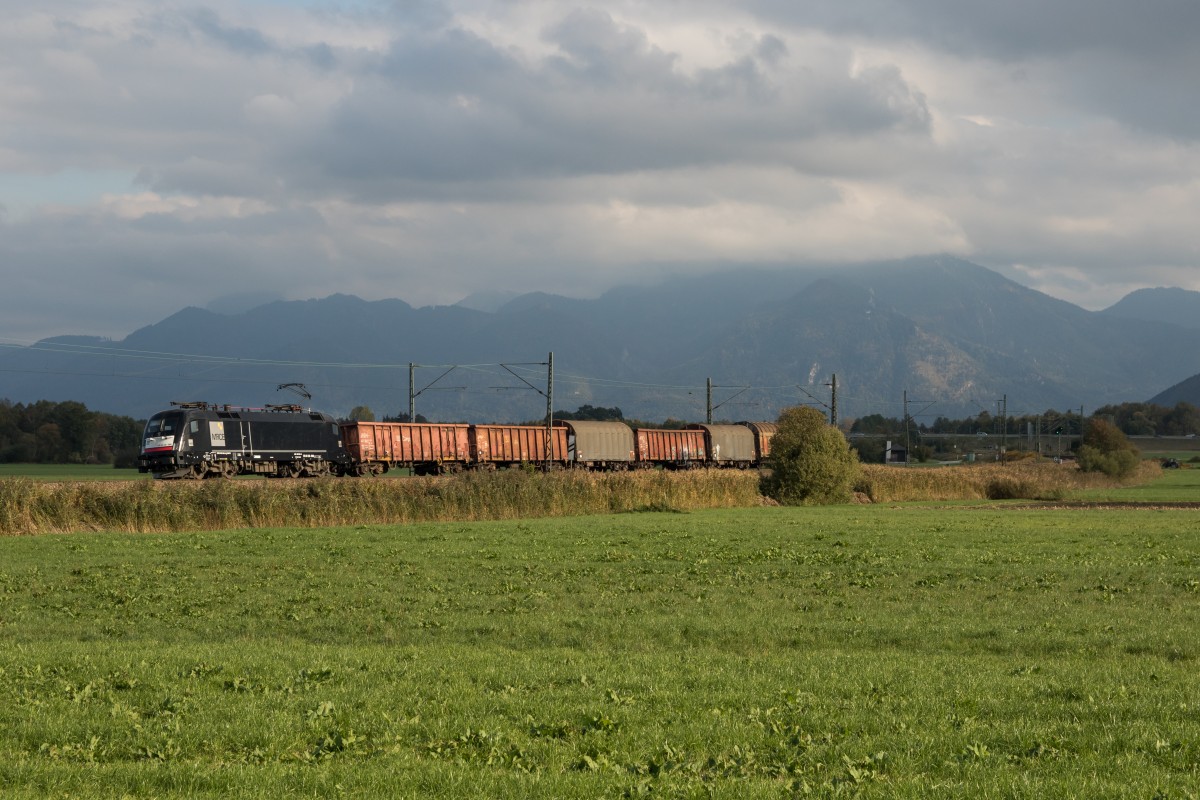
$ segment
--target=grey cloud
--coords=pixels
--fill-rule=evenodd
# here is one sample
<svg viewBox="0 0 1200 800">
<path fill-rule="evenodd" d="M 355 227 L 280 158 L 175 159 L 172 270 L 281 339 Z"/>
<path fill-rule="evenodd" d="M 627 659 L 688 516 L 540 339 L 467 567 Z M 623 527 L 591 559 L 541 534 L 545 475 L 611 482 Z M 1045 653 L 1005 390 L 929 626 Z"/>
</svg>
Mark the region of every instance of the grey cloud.
<svg viewBox="0 0 1200 800">
<path fill-rule="evenodd" d="M 765 63 L 774 66 L 789 53 L 789 49 L 784 41 L 778 37 L 770 34 L 761 37 L 756 52 L 756 56 Z"/>
<path fill-rule="evenodd" d="M 991 3 L 966 3 L 959 0 L 864 0 L 850 4 L 834 0 L 798 3 L 775 0 L 758 0 L 749 6 L 766 19 L 785 28 L 816 28 L 834 33 L 892 42 L 910 41 L 965 60 L 993 60 L 1007 66 L 1035 70 L 1055 94 L 1053 100 L 1065 108 L 1111 117 L 1129 126 L 1167 136 L 1200 139 L 1200 109 L 1193 83 L 1200 66 L 1200 5 L 1191 0 L 1150 0 L 1141 4 L 1117 0 L 1019 0 Z"/>
<path fill-rule="evenodd" d="M 1110 116 L 1131 128 L 1163 136 L 1195 141 L 1200 139 L 1200 97 L 1193 85 L 1193 76 L 1200 74 L 1200 39 L 1196 50 L 1188 53 L 1164 54 L 1151 61 L 1137 60 L 1125 57 L 1100 60 L 1083 57 L 1064 59 L 1058 79 L 1062 100 L 1090 112 Z"/>
<path fill-rule="evenodd" d="M 746 57 L 690 77 L 679 70 L 676 57 L 650 45 L 645 33 L 595 11 L 572 13 L 544 33 L 561 51 L 540 63 L 524 64 L 479 37 L 457 30 L 397 38 L 372 73 L 361 76 L 333 114 L 285 153 L 289 168 L 307 176 L 308 188 L 338 183 L 355 198 L 377 200 L 403 196 L 415 183 L 449 181 L 468 191 L 470 183 L 531 176 L 556 177 L 713 164 L 731 159 L 748 162 L 778 160 L 782 149 L 773 145 L 821 135 L 861 136 L 891 130 L 927 133 L 930 116 L 923 97 L 895 69 L 877 68 L 851 76 L 849 57 L 831 66 L 783 74 L 773 66 L 787 54 L 781 39 L 763 39 L 767 61 Z"/>
<path fill-rule="evenodd" d="M 201 158 L 181 154 L 174 159 L 157 159 L 154 165 L 141 168 L 135 175 L 134 184 L 161 194 L 177 194 L 257 198 L 272 202 L 287 203 L 290 191 L 289 176 L 274 168 L 270 158 L 262 158 L 257 151 L 243 154 L 232 150 L 226 158 Z"/>
<path fill-rule="evenodd" d="M 743 256 L 745 264 L 807 253 L 813 239 L 850 260 L 885 227 L 883 243 L 901 257 L 961 230 L 964 254 L 989 266 L 1078 267 L 1095 281 L 1126 281 L 1129 264 L 1163 264 L 1163 277 L 1196 266 L 1192 224 L 1200 117 L 1191 82 L 1200 67 L 1193 3 L 1018 2 L 985 6 L 940 0 L 706 3 L 716 49 L 676 54 L 639 4 L 543 4 L 552 16 L 491 38 L 521 6 L 509 2 L 258 5 L 133 1 L 145 10 L 125 27 L 62 22 L 51 40 L 31 42 L 0 30 L 0 163 L 25 173 L 114 173 L 112 194 L 128 193 L 127 175 L 163 198 L 140 197 L 120 214 L 67 197 L 50 212 L 16 202 L 0 223 L 0 262 L 34 278 L 13 285 L 0 300 L 5 325 L 34 308 L 80 324 L 79 332 L 117 333 L 232 290 L 322 294 L 338 290 L 426 302 L 487 284 L 575 293 L 598 290 L 656 268 L 700 269 L 702 227 L 729 219 L 729 240 L 755 246 L 760 232 L 779 246 Z M 114 279 L 131 288 L 99 308 L 93 299 Z M 456 23 L 457 8 L 486 18 L 486 24 Z M 713 262 L 743 259 L 731 250 L 712 253 Z M 541 40 L 521 49 L 531 29 Z"/>
<path fill-rule="evenodd" d="M 520 79 L 519 69 L 513 58 L 482 38 L 460 29 L 400 36 L 392 41 L 385 55 L 373 69 L 392 86 L 410 88 L 428 94 L 480 91 L 484 89 L 499 90 L 507 80 Z"/>
<path fill-rule="evenodd" d="M 890 65 L 868 68 L 854 78 L 825 84 L 813 106 L 824 115 L 823 130 L 851 135 L 865 135 L 893 130 L 900 130 L 923 133 L 929 130 L 931 116 L 922 93 L 909 85 L 896 67 Z"/>
<path fill-rule="evenodd" d="M 779 99 L 780 89 L 764 75 L 755 59 L 746 57 L 715 69 L 702 70 L 697 77 L 696 86 L 702 96 L 710 100 L 718 100 L 731 97 L 744 97 L 759 103 L 769 103 Z"/>
<path fill-rule="evenodd" d="M 165 9 L 139 23 L 139 40 L 112 41 L 108 51 L 120 54 L 101 63 L 102 87 L 63 84 L 40 98 L 31 120 L 73 116 L 80 124 L 15 126 L 7 141 L 22 153 L 80 164 L 135 163 L 142 183 L 158 190 L 273 197 L 285 190 L 373 199 L 400 198 L 433 183 L 477 184 L 520 177 L 555 177 L 712 164 L 733 159 L 752 162 L 778 160 L 784 144 L 823 134 L 863 135 L 891 129 L 918 130 L 926 117 L 917 91 L 905 87 L 899 73 L 850 75 L 848 61 L 795 74 L 779 72 L 788 50 L 780 37 L 761 38 L 758 58 L 746 57 L 692 76 L 682 73 L 676 57 L 651 44 L 645 32 L 599 11 L 571 11 L 543 31 L 560 52 L 540 62 L 525 62 L 475 34 L 449 26 L 444 6 L 429 2 L 410 15 L 405 4 L 390 10 L 395 39 L 380 57 L 324 44 L 289 51 L 264 32 L 231 24 L 207 8 L 179 16 Z M 256 95 L 302 90 L 308 69 L 332 70 L 355 87 L 327 116 L 304 116 L 258 131 L 247 125 L 245 104 Z M 195 37 L 231 53 L 229 58 L 199 72 L 172 58 L 179 38 Z"/>
<path fill-rule="evenodd" d="M 214 11 L 206 8 L 199 8 L 188 14 L 188 20 L 194 30 L 234 52 L 245 55 L 264 55 L 273 52 L 275 48 L 261 32 L 252 28 L 231 26 L 224 23 Z"/>
<path fill-rule="evenodd" d="M 629 25 L 618 24 L 609 14 L 598 10 L 573 10 L 558 23 L 546 29 L 544 38 L 558 47 L 563 55 L 549 59 L 549 68 L 582 85 L 628 88 L 647 85 L 668 91 L 681 83 L 675 74 L 676 57 L 651 44 L 644 32 Z"/>
<path fill-rule="evenodd" d="M 387 0 L 383 12 L 373 12 L 380 23 L 400 29 L 415 30 L 440 30 L 453 22 L 454 15 L 451 2 L 440 0 Z"/>
<path fill-rule="evenodd" d="M 293 208 L 235 217 L 221 217 L 187 220 L 170 213 L 152 213 L 143 215 L 128 223 L 129 230 L 159 235 L 169 235 L 183 241 L 185 237 L 228 236 L 246 239 L 292 233 L 303 229 L 309 237 L 327 228 L 322 216 L 313 209 L 305 208 Z"/>
<path fill-rule="evenodd" d="M 316 279 L 328 294 L 338 273 L 317 242 L 324 229 L 316 215 L 300 212 L 292 215 L 265 215 L 240 222 L 196 223 L 181 231 L 179 222 L 153 215 L 132 221 L 96 213 L 45 215 L 5 227 L 0 242 L 0 261 L 14 267 L 10 290 L 0 297 L 0 316 L 6 320 L 2 335 L 35 338 L 61 333 L 85 333 L 117 337 L 158 320 L 187 305 L 202 305 L 231 291 L 285 292 L 297 296 Z M 58 319 L 54 327 L 47 330 L 45 319 Z M 23 327 L 17 322 L 23 314 L 28 319 Z"/>
<path fill-rule="evenodd" d="M 972 3 L 959 0 L 858 0 L 852 4 L 837 0 L 810 0 L 801 4 L 784 0 L 751 0 L 746 7 L 780 24 L 818 27 L 837 33 L 862 35 L 877 38 L 917 40 L 959 55 L 977 55 L 1008 60 L 1040 56 L 1056 57 L 1072 51 L 1096 49 L 1150 58 L 1165 51 L 1190 51 L 1200 31 L 1200 6 L 1190 0 L 1149 0 L 1135 4 L 1122 0 L 1010 0 L 1000 3 Z"/>
<path fill-rule="evenodd" d="M 330 70 L 334 68 L 337 62 L 336 54 L 333 48 L 325 43 L 319 43 L 312 45 L 303 47 L 300 51 L 305 59 L 317 68 L 324 70 Z"/>
</svg>

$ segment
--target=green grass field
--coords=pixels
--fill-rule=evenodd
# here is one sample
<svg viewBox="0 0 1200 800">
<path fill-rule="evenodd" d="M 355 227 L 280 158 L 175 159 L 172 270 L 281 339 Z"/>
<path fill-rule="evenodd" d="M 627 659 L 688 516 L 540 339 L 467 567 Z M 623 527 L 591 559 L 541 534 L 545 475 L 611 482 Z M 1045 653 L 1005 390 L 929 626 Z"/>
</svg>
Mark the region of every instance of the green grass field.
<svg viewBox="0 0 1200 800">
<path fill-rule="evenodd" d="M 35 480 L 45 481 L 142 480 L 151 479 L 150 475 L 139 474 L 136 469 L 117 469 L 107 465 L 77 465 L 6 463 L 0 465 L 0 478 L 29 478 Z"/>
<path fill-rule="evenodd" d="M 1200 518 L 1195 511 L 936 507 L 906 504 L 631 514 L 511 522 L 231 531 L 163 535 L 103 533 L 0 538 L 0 795 L 7 797 L 364 797 L 1161 797 L 1196 798 L 1200 777 Z M 1191 495 L 1190 471 L 1180 470 L 1162 494 Z"/>
<path fill-rule="evenodd" d="M 1085 500 L 1142 503 L 1193 503 L 1200 504 L 1200 469 L 1188 465 L 1180 469 L 1164 470 L 1153 482 L 1141 485 L 1080 491 L 1072 494 L 1074 497 Z"/>
</svg>

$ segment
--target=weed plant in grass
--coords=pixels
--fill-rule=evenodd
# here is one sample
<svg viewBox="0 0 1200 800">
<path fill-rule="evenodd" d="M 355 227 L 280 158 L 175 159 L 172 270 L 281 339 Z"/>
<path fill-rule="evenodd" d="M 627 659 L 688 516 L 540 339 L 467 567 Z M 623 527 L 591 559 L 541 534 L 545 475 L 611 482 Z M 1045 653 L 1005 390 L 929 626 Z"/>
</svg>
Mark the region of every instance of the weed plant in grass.
<svg viewBox="0 0 1200 800">
<path fill-rule="evenodd" d="M 1044 510 L 850 506 L 627 514 L 570 519 L 232 531 L 179 535 L 94 534 L 0 539 L 0 793 L 6 797 L 224 796 L 553 797 L 697 796 L 1030 797 L 1194 797 L 1200 774 L 1200 691 L 1194 681 L 1200 655 L 1200 518 L 1188 511 Z"/>
</svg>

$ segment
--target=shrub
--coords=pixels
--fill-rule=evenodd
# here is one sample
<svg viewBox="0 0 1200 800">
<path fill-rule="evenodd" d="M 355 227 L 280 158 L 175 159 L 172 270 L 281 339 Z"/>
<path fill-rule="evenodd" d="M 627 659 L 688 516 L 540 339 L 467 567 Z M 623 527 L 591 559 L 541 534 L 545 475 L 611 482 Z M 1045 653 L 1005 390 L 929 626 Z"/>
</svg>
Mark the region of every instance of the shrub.
<svg viewBox="0 0 1200 800">
<path fill-rule="evenodd" d="M 1107 453 L 1089 445 L 1083 445 L 1079 451 L 1078 462 L 1080 469 L 1091 472 L 1099 472 L 1112 477 L 1121 478 L 1132 474 L 1140 460 L 1139 453 L 1122 450 Z"/>
<path fill-rule="evenodd" d="M 1138 451 L 1115 425 L 1103 419 L 1092 419 L 1088 424 L 1077 459 L 1080 470 L 1091 472 L 1100 472 L 1111 477 L 1120 478 L 1132 475 L 1140 461 L 1140 455 Z"/>
<path fill-rule="evenodd" d="M 849 502 L 852 497 L 852 488 L 860 472 L 860 463 L 841 433 L 826 423 L 824 416 L 814 408 L 795 407 L 784 410 L 779 418 L 779 427 L 772 440 L 772 475 L 765 480 L 764 490 L 767 495 L 783 504 L 796 505 Z"/>
<path fill-rule="evenodd" d="M 933 448 L 927 445 L 920 444 L 914 446 L 911 451 L 912 457 L 916 462 L 924 463 L 932 460 L 934 453 Z"/>
</svg>

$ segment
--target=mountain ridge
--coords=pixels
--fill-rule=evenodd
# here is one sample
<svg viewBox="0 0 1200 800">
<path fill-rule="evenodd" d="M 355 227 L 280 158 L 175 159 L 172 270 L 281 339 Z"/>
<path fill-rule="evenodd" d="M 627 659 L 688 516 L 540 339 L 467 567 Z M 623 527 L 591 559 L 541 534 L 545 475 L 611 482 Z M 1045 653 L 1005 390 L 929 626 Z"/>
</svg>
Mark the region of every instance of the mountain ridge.
<svg viewBox="0 0 1200 800">
<path fill-rule="evenodd" d="M 199 399 L 250 406 L 277 401 L 275 385 L 300 382 L 308 385 L 315 406 L 339 415 L 366 404 L 380 415 L 407 412 L 409 362 L 413 367 L 418 411 L 431 419 L 504 422 L 535 419 L 544 414 L 548 353 L 555 358 L 555 408 L 618 405 L 629 417 L 704 419 L 704 385 L 712 379 L 717 418 L 773 419 L 784 405 L 825 402 L 831 375 L 837 374 L 841 415 L 900 415 L 903 397 L 921 400 L 937 416 L 973 415 L 1007 396 L 1010 407 L 1030 412 L 1142 400 L 1200 372 L 1200 328 L 1086 310 L 1023 286 L 985 267 L 947 255 L 806 271 L 733 271 L 645 286 L 619 286 L 592 300 L 533 293 L 510 299 L 491 313 L 463 305 L 414 307 L 400 299 L 368 301 L 345 293 L 318 299 L 273 302 L 228 315 L 189 306 L 118 341 L 62 336 L 0 352 L 1 396 L 17 401 L 76 399 L 98 410 L 147 416 L 173 400 Z"/>
<path fill-rule="evenodd" d="M 1109 307 L 1104 309 L 1102 313 L 1112 316 L 1173 324 L 1188 328 L 1200 328 L 1200 292 L 1178 288 L 1164 287 L 1137 289 Z"/>
</svg>

